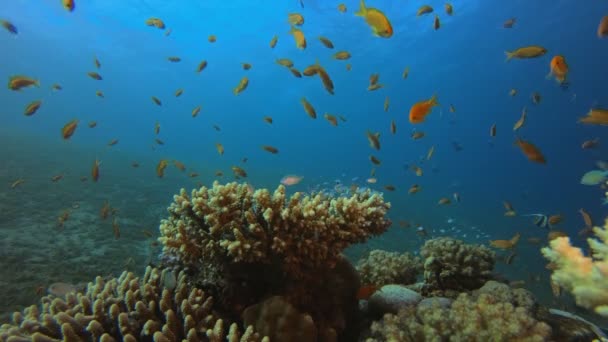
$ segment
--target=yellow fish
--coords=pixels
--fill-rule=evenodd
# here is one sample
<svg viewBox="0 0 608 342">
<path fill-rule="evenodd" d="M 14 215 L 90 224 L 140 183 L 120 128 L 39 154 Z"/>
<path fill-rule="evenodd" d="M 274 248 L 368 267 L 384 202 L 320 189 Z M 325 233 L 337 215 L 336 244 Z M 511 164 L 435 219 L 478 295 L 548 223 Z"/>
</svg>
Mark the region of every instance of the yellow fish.
<svg viewBox="0 0 608 342">
<path fill-rule="evenodd" d="M 385 38 L 390 38 L 393 34 L 393 30 L 392 26 L 390 22 L 383 12 L 375 8 L 367 8 L 365 5 L 364 0 L 360 0 L 360 7 L 359 11 L 354 14 L 358 16 L 364 17 L 367 23 L 371 28 L 374 35 Z"/>
</svg>

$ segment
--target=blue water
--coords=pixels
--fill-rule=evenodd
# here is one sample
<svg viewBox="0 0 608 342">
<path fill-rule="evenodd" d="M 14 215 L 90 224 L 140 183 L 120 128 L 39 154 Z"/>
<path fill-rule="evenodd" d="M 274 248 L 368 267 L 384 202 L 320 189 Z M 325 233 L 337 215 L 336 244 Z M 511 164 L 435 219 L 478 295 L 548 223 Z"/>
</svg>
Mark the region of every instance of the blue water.
<svg viewBox="0 0 608 342">
<path fill-rule="evenodd" d="M 601 205 L 602 189 L 579 184 L 580 177 L 608 155 L 606 127 L 581 126 L 575 122 L 593 106 L 608 106 L 606 87 L 608 41 L 595 35 L 600 18 L 608 13 L 607 2 L 539 1 L 454 1 L 454 16 L 444 15 L 442 1 L 429 1 L 441 18 L 442 28 L 433 31 L 433 16 L 415 17 L 421 2 L 378 0 L 366 4 L 383 10 L 396 30 L 390 39 L 375 38 L 362 18 L 353 15 L 359 3 L 347 0 L 348 13 L 337 11 L 338 1 L 303 0 L 304 9 L 298 1 L 125 1 L 99 0 L 77 1 L 74 13 L 64 10 L 58 1 L 1 1 L 0 18 L 11 21 L 20 30 L 17 36 L 0 29 L 0 80 L 19 73 L 39 79 L 42 87 L 20 91 L 0 90 L 0 115 L 5 144 L 18 144 L 23 136 L 40 144 L 7 147 L 6 155 L 39 160 L 41 153 L 58 163 L 68 165 L 73 178 L 89 174 L 94 159 L 102 160 L 100 188 L 109 180 L 142 181 L 152 189 L 151 200 L 156 206 L 166 206 L 178 188 L 212 183 L 216 169 L 225 172 L 221 181 L 232 180 L 231 166 L 238 165 L 248 171 L 247 181 L 256 187 L 275 187 L 284 174 L 298 174 L 305 179 L 291 190 L 303 191 L 319 185 L 331 188 L 337 179 L 349 186 L 353 177 L 359 177 L 358 184 L 382 191 L 384 185 L 393 184 L 398 190 L 383 194 L 393 205 L 390 215 L 394 221 L 407 220 L 431 229 L 450 228 L 445 221 L 451 217 L 466 230 L 474 225 L 490 237 L 457 236 L 471 242 L 510 238 L 517 232 L 523 233 L 521 248 L 541 270 L 545 263 L 535 245 L 525 245 L 525 237 L 546 235 L 525 217 L 505 218 L 502 202 L 508 199 L 519 213 L 564 214 L 565 222 L 558 228 L 571 234 L 578 245 L 585 245 L 575 234 L 584 225 L 577 209 L 584 207 L 599 224 L 608 208 Z M 328 94 L 317 77 L 297 78 L 274 61 L 279 58 L 291 58 L 300 71 L 319 60 L 335 83 L 335 95 Z M 395 227 L 374 247 L 401 250 L 411 249 L 423 242 L 412 230 Z M 420 126 L 410 124 L 407 116 L 410 106 L 437 93 L 440 103 Z M 568 90 L 547 79 L 550 58 L 560 53 L 570 65 Z M 309 44 L 305 50 L 296 49 L 287 20 L 288 12 L 299 12 L 306 18 L 302 28 Z M 505 61 L 505 51 L 528 45 L 543 45 L 549 52 L 539 59 Z M 52 175 L 58 173 L 43 162 L 16 175 L 14 164 L 0 163 L 6 184 L 32 173 Z M 540 147 L 548 162 L 544 165 L 531 163 L 514 144 L 517 135 Z M 202 176 L 194 181 L 170 165 L 162 179 L 155 176 L 155 165 L 160 159 L 179 160 Z M 167 38 L 161 30 L 144 25 L 146 18 L 159 16 L 173 32 Z M 72 139 L 63 142 L 60 129 L 73 118 L 81 121 Z M 377 185 L 364 184 L 371 171 L 370 153 L 383 161 L 376 169 Z M 370 149 L 365 131 L 381 132 L 381 151 Z M 24 106 L 36 99 L 44 101 L 40 110 L 30 118 L 23 115 Z M 384 88 L 373 92 L 365 90 L 372 73 L 379 73 Z M 512 127 L 525 105 L 529 113 L 525 126 L 514 135 Z M 317 120 L 308 117 L 299 102 L 304 95 L 317 110 Z M 95 56 L 101 61 L 102 82 L 89 78 Z M 322 118 L 326 112 L 348 118 L 335 128 Z M 237 97 L 231 92 L 243 76 L 249 77 L 249 87 Z M 581 142 L 599 136 L 601 145 L 595 150 L 581 150 Z M 438 207 L 439 197 L 450 197 L 457 191 L 462 202 Z M 530 272 L 516 262 L 508 271 L 526 280 Z M 346 62 L 331 58 L 339 50 L 348 50 L 353 57 Z M 328 51 L 316 38 L 321 35 L 331 39 L 336 48 Z M 422 165 L 425 175 L 417 178 L 407 165 Z M 273 145 L 281 151 L 276 156 L 261 150 L 260 145 Z M 409 137 L 414 127 L 427 135 L 416 142 Z M 517 17 L 514 29 L 504 29 L 501 24 L 510 17 Z M 407 190 L 415 182 L 423 188 L 417 195 L 408 195 Z M 434 144 L 436 152 L 430 161 L 420 161 Z M 209 66 L 199 74 L 194 71 L 203 58 Z M 541 104 L 532 104 L 531 93 L 541 93 Z M 389 113 L 382 111 L 385 96 L 391 97 Z M 269 42 L 274 35 L 280 37 L 276 48 L 270 49 Z M 192 108 L 203 106 L 198 118 L 191 118 Z M 497 124 L 497 137 L 488 136 L 491 124 Z M 397 135 L 389 133 L 391 119 L 397 123 Z M 225 146 L 224 156 L 217 155 L 215 143 Z M 168 56 L 180 56 L 181 63 L 169 63 Z M 162 108 L 150 101 L 153 95 L 162 100 Z M 409 77 L 404 81 L 400 74 L 409 65 Z M 162 126 L 159 136 L 153 134 L 156 121 Z M 242 70 L 243 61 L 254 65 L 250 71 Z M 519 90 L 515 98 L 507 95 L 511 87 Z M 59 83 L 64 90 L 50 91 L 53 83 Z M 275 119 L 271 126 L 262 120 L 265 115 Z M 217 42 L 211 45 L 206 37 L 216 34 Z M 130 161 L 142 163 L 135 174 Z M 85 126 L 91 120 L 98 121 L 96 129 Z M 108 147 L 110 139 L 119 139 L 118 146 Z M 173 95 L 179 87 L 185 90 L 180 98 Z M 105 99 L 97 98 L 95 90 L 104 91 Z M 459 152 L 453 148 L 454 141 L 464 148 Z M 64 153 L 66 145 L 79 153 Z M 166 145 L 156 145 L 154 139 L 162 139 Z M 449 113 L 450 103 L 457 111 Z"/>
</svg>

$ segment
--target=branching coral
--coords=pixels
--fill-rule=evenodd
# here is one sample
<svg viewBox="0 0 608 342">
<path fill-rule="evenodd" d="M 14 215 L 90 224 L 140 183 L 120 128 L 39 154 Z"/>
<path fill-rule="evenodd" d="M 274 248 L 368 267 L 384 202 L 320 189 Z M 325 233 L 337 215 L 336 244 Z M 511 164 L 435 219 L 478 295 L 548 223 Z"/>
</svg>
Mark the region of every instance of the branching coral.
<svg viewBox="0 0 608 342">
<path fill-rule="evenodd" d="M 408 253 L 400 254 L 396 252 L 389 252 L 381 250 L 372 250 L 365 259 L 358 260 L 357 268 L 363 284 L 372 284 L 379 286 L 390 284 L 411 284 L 415 282 L 417 275 L 422 271 L 422 263 L 419 257 L 415 257 Z"/>
<path fill-rule="evenodd" d="M 594 232 L 599 240 L 591 238 L 587 240 L 592 252 L 592 257 L 586 257 L 580 249 L 572 246 L 568 237 L 560 237 L 550 241 L 550 247 L 546 247 L 541 250 L 544 256 L 557 266 L 552 275 L 552 279 L 555 283 L 571 292 L 574 296 L 577 304 L 586 308 L 592 309 L 600 315 L 608 317 L 608 218 L 603 228 L 595 227 Z"/>
<path fill-rule="evenodd" d="M 371 328 L 372 338 L 368 338 L 367 342 L 384 341 L 484 341 L 544 341 L 552 335 L 550 326 L 533 318 L 525 307 L 516 307 L 508 302 L 502 302 L 491 295 L 483 293 L 473 300 L 468 294 L 461 294 L 452 304 L 451 308 L 442 308 L 438 305 L 421 307 L 417 309 L 411 308 L 402 310 L 397 315 L 387 314 L 382 321 L 373 323 Z"/>
<path fill-rule="evenodd" d="M 161 222 L 159 239 L 164 246 L 163 254 L 177 256 L 184 266 L 198 268 L 203 262 L 218 261 L 222 263 L 278 263 L 286 274 L 296 278 L 319 267 L 332 267 L 342 250 L 351 244 L 363 242 L 373 235 L 383 233 L 391 223 L 384 217 L 391 204 L 384 202 L 382 196 L 368 191 L 354 194 L 350 197 L 331 198 L 320 194 L 309 197 L 297 192 L 287 200 L 284 186 L 279 186 L 272 195 L 266 188 L 252 192 L 246 184 L 230 183 L 223 185 L 215 182 L 212 188 L 203 187 L 193 191 L 189 197 L 183 188 L 168 209 L 170 216 Z"/>
<path fill-rule="evenodd" d="M 184 273 L 180 274 L 177 283 L 165 280 L 172 277 L 162 277 L 159 270 L 148 267 L 142 281 L 131 273 L 124 272 L 120 277 L 107 280 L 97 277 L 95 282 L 89 283 L 86 293 L 67 293 L 65 300 L 51 295 L 41 299 L 41 307 L 33 305 L 22 312 L 14 312 L 12 324 L 5 324 L 0 327 L 0 341 L 100 341 L 104 342 L 121 341 L 132 342 L 141 340 L 168 341 L 184 340 L 221 342 L 227 337 L 223 321 L 212 313 L 213 299 L 197 288 L 190 288 L 186 283 Z M 241 335 L 236 324 L 232 324 L 227 335 L 230 341 L 253 342 L 262 340 L 251 326 Z"/>
<path fill-rule="evenodd" d="M 421 250 L 421 256 L 425 258 L 424 265 L 424 273 L 425 287 L 424 291 L 429 292 L 440 292 L 446 295 L 444 292 L 450 290 L 457 291 L 477 289 L 490 279 L 494 265 L 495 259 L 495 253 L 483 245 L 469 245 L 460 240 L 444 237 L 426 241 Z"/>
</svg>

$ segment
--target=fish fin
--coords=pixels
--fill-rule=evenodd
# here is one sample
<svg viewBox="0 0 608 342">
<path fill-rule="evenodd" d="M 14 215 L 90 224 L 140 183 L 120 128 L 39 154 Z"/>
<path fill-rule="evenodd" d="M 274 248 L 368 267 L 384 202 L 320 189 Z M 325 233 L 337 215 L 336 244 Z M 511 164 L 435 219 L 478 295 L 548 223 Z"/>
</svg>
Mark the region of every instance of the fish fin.
<svg viewBox="0 0 608 342">
<path fill-rule="evenodd" d="M 433 106 L 439 106 L 440 104 L 437 99 L 437 93 L 434 93 L 430 100 L 429 101 L 432 105 Z"/>
<path fill-rule="evenodd" d="M 514 53 L 507 51 L 505 51 L 506 56 L 506 60 L 504 61 L 508 62 L 514 57 Z"/>
<path fill-rule="evenodd" d="M 355 16 L 365 16 L 365 15 L 367 11 L 364 1 L 365 0 L 360 0 L 360 6 L 359 11 L 355 12 Z"/>
</svg>

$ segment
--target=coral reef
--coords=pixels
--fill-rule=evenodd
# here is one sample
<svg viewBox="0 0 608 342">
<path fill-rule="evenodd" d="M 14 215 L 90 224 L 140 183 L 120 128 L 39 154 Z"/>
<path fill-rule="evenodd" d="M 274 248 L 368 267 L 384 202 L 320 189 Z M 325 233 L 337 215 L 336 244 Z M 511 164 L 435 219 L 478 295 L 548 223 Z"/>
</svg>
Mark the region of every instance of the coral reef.
<svg viewBox="0 0 608 342">
<path fill-rule="evenodd" d="M 443 237 L 426 241 L 420 253 L 424 260 L 424 282 L 423 293 L 427 295 L 456 296 L 459 292 L 477 289 L 492 277 L 492 272 L 495 261 L 495 253 L 485 246 L 466 244 L 462 241 L 447 237 Z"/>
<path fill-rule="evenodd" d="M 541 250 L 544 256 L 556 265 L 551 277 L 553 282 L 571 292 L 574 296 L 577 304 L 586 308 L 592 309 L 601 316 L 608 317 L 608 218 L 603 228 L 596 226 L 593 230 L 599 240 L 591 238 L 587 240 L 592 252 L 590 257 L 585 256 L 580 248 L 572 247 L 569 237 L 559 237 L 550 241 L 550 247 L 546 247 Z"/>
<path fill-rule="evenodd" d="M 403 284 L 405 285 L 414 283 L 418 274 L 422 271 L 422 263 L 420 258 L 414 256 L 409 253 L 400 254 L 396 252 L 391 252 L 380 250 L 372 250 L 366 258 L 359 260 L 357 267 L 361 280 L 362 284 L 372 284 L 378 286 L 389 284 Z"/>
<path fill-rule="evenodd" d="M 236 324 L 231 325 L 227 333 L 224 328 L 224 321 L 213 313 L 213 298 L 206 295 L 202 290 L 188 286 L 183 272 L 176 280 L 172 272 L 148 267 L 142 279 L 135 277 L 133 273 L 125 272 L 118 278 L 103 279 L 98 276 L 94 282 L 89 283 L 85 293 L 69 292 L 64 299 L 52 296 L 42 297 L 41 306 L 33 305 L 21 312 L 14 312 L 11 324 L 5 324 L 0 327 L 0 341 L 78 341 L 135 341 L 150 339 L 157 341 L 173 341 L 178 340 L 219 342 L 224 340 L 248 342 L 264 340 L 250 327 L 241 335 Z"/>
<path fill-rule="evenodd" d="M 203 187 L 193 190 L 189 197 L 183 188 L 168 209 L 170 216 L 161 222 L 159 241 L 164 245 L 163 253 L 177 256 L 185 266 L 199 268 L 201 263 L 216 261 L 224 263 L 279 263 L 283 271 L 293 277 L 299 277 L 319 267 L 331 267 L 336 261 L 342 250 L 350 244 L 364 242 L 370 237 L 384 232 L 391 223 L 384 217 L 391 204 L 384 202 L 382 196 L 369 191 L 354 194 L 349 198 L 344 197 L 332 198 L 321 195 L 307 196 L 297 192 L 287 200 L 284 186 L 280 185 L 272 195 L 267 189 L 260 189 L 253 192 L 246 184 L 230 183 L 221 186 L 216 180 L 211 188 Z"/>
<path fill-rule="evenodd" d="M 476 299 L 463 292 L 452 304 L 450 308 L 442 308 L 439 304 L 432 306 L 426 305 L 418 308 L 412 307 L 400 311 L 397 315 L 387 313 L 381 321 L 373 323 L 371 329 L 372 336 L 366 342 L 387 341 L 508 341 L 543 341 L 551 337 L 551 327 L 545 323 L 537 321 L 525 307 L 518 307 L 508 302 L 504 302 L 489 294 L 482 293 Z"/>
</svg>

